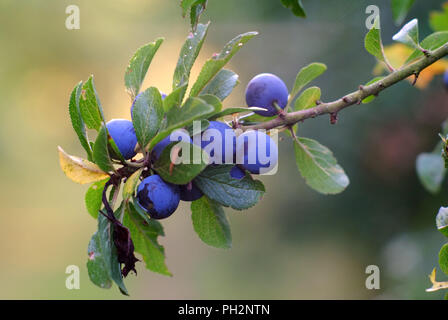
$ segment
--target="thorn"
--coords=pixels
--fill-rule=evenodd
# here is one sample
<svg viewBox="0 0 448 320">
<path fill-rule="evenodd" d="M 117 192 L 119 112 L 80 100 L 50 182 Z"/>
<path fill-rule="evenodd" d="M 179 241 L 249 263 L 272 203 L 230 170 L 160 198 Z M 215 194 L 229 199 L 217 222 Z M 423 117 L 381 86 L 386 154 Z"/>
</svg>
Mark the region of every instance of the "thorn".
<svg viewBox="0 0 448 320">
<path fill-rule="evenodd" d="M 418 72 L 416 72 L 412 75 L 414 75 L 414 79 L 412 83 L 412 86 L 416 86 L 415 85 L 418 79 L 420 73 Z"/>
<path fill-rule="evenodd" d="M 337 124 L 338 118 L 338 114 L 336 113 L 330 113 L 330 124 L 334 125 Z"/>
</svg>

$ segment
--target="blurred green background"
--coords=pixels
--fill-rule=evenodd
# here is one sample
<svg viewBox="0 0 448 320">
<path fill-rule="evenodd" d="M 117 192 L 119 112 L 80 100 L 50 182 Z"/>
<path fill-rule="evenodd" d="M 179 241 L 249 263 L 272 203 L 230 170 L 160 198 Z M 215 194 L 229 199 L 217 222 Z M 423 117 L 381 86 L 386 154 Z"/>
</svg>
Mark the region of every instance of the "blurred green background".
<svg viewBox="0 0 448 320">
<path fill-rule="evenodd" d="M 437 253 L 445 239 L 436 231 L 434 219 L 439 207 L 446 204 L 446 184 L 438 197 L 427 194 L 418 181 L 414 167 L 416 154 L 434 148 L 441 123 L 448 115 L 448 96 L 439 75 L 424 92 L 403 82 L 388 90 L 372 103 L 341 112 L 338 125 L 330 126 L 327 116 L 308 121 L 300 126 L 300 134 L 317 139 L 332 150 L 351 179 L 349 188 L 338 196 L 323 196 L 309 189 L 296 170 L 291 141 L 280 141 L 280 163 L 277 175 L 262 178 L 269 191 L 257 206 L 245 212 L 227 210 L 233 233 L 233 249 L 225 251 L 205 246 L 193 232 L 188 205 L 184 204 L 171 218 L 163 222 L 167 236 L 161 240 L 165 246 L 168 265 L 174 275 L 170 278 L 151 273 L 138 263 L 138 276 L 130 275 L 126 280 L 132 299 L 314 299 L 376 299 L 441 298 L 443 293 L 425 293 L 424 289 L 430 286 L 427 276 L 437 263 Z M 83 199 L 87 186 L 76 185 L 65 177 L 59 167 L 56 146 L 60 145 L 70 154 L 85 155 L 70 124 L 68 106 L 70 92 L 77 82 L 94 73 L 98 92 L 107 118 L 129 118 L 130 101 L 124 90 L 123 76 L 128 60 L 138 47 L 163 35 L 166 39 L 146 75 L 145 87 L 153 84 L 168 93 L 179 50 L 188 32 L 188 20 L 183 20 L 178 0 L 118 0 L 112 1 L 0 0 L 0 151 L 0 255 L 0 298 L 123 299 L 117 289 L 103 290 L 90 283 L 86 270 L 87 244 L 97 224 L 86 212 Z M 316 61 L 327 63 L 329 70 L 315 83 L 322 88 L 324 101 L 335 99 L 369 81 L 375 61 L 363 48 L 367 4 L 376 4 L 381 8 L 383 41 L 390 45 L 392 35 L 399 29 L 393 24 L 388 1 L 303 0 L 309 18 L 297 19 L 276 0 L 211 0 L 203 21 L 212 20 L 210 32 L 192 76 L 197 75 L 200 65 L 238 33 L 255 30 L 261 33 L 239 52 L 228 67 L 239 74 L 241 83 L 226 102 L 226 106 L 243 106 L 245 85 L 256 74 L 266 72 L 276 73 L 291 87 L 297 71 L 306 64 Z M 431 10 L 439 10 L 443 0 L 416 1 L 409 17 L 419 17 L 422 35 L 429 34 L 428 15 Z M 79 5 L 81 13 L 81 29 L 70 31 L 65 28 L 65 8 L 71 4 Z M 67 290 L 65 286 L 67 265 L 78 265 L 81 269 L 81 290 Z M 381 290 L 367 290 L 365 268 L 371 264 L 378 265 L 381 271 Z"/>
</svg>

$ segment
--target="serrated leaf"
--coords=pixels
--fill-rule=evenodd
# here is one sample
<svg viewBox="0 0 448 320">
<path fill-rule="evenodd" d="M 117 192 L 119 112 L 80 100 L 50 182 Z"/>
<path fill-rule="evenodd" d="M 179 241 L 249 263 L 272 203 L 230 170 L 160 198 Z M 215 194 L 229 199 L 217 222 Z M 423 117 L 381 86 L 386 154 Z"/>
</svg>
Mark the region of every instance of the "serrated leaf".
<svg viewBox="0 0 448 320">
<path fill-rule="evenodd" d="M 430 13 L 430 17 L 429 21 L 430 25 L 434 32 L 435 31 L 448 31 L 448 2 L 447 2 L 442 5 L 443 11 L 434 11 Z"/>
<path fill-rule="evenodd" d="M 196 30 L 194 33 L 190 33 L 181 50 L 180 54 L 174 74 L 173 81 L 173 92 L 180 87 L 184 89 L 179 92 L 180 94 L 178 100 L 182 102 L 188 84 L 191 70 L 196 59 L 202 47 L 203 43 L 208 31 L 209 23 L 205 25 L 201 24 L 198 25 Z"/>
<path fill-rule="evenodd" d="M 417 48 L 419 47 L 419 33 L 418 20 L 414 19 L 409 22 L 403 26 L 401 30 L 393 36 L 393 40 L 404 44 L 412 47 Z"/>
<path fill-rule="evenodd" d="M 100 102 L 95 89 L 93 77 L 94 76 L 90 76 L 88 80 L 83 84 L 79 101 L 79 105 L 80 113 L 84 122 L 89 129 L 94 129 L 98 131 L 100 130 L 101 126 L 104 122 L 104 118 Z"/>
<path fill-rule="evenodd" d="M 440 154 L 430 153 L 422 153 L 417 157 L 416 164 L 416 170 L 420 181 L 427 191 L 435 194 L 439 192 L 446 172 L 444 161 Z"/>
<path fill-rule="evenodd" d="M 299 138 L 295 142 L 294 146 L 297 165 L 300 172 L 310 187 L 323 194 L 334 194 L 342 192 L 349 184 L 349 180 L 343 169 L 338 164 L 331 151 L 326 147 L 320 144 L 316 141 L 308 138 Z"/>
<path fill-rule="evenodd" d="M 124 200 L 128 200 L 134 195 L 136 187 L 140 180 L 139 180 L 141 175 L 143 171 L 143 168 L 140 168 L 131 175 L 126 181 L 123 188 L 123 198 Z"/>
<path fill-rule="evenodd" d="M 415 0 L 392 0 L 391 3 L 393 18 L 396 24 L 397 25 L 401 25 L 406 17 L 413 4 Z"/>
<path fill-rule="evenodd" d="M 143 219 L 136 210 L 132 203 L 128 203 L 123 222 L 124 225 L 129 228 L 136 252 L 142 255 L 142 256 L 147 268 L 151 271 L 170 276 L 172 275 L 169 271 L 165 263 L 164 249 L 158 242 L 157 238 L 164 235 L 162 227 L 159 222 L 151 218 L 149 222 Z"/>
<path fill-rule="evenodd" d="M 199 146 L 186 142 L 173 142 L 165 148 L 159 158 L 154 165 L 154 169 L 162 178 L 165 181 L 173 184 L 182 185 L 186 184 L 193 180 L 201 171 L 205 169 L 209 162 L 209 158 L 206 152 L 202 150 Z M 184 160 L 180 163 L 175 165 L 171 163 L 171 152 L 177 155 L 179 150 L 182 150 L 182 156 Z M 185 155 L 184 152 L 189 152 L 189 156 Z M 195 160 L 200 163 L 195 163 Z"/>
<path fill-rule="evenodd" d="M 231 40 L 223 49 L 220 53 L 214 56 L 205 63 L 197 79 L 190 92 L 190 96 L 197 96 L 206 86 L 218 73 L 227 63 L 239 50 L 241 47 L 256 35 L 259 34 L 256 32 L 248 32 L 240 35 Z"/>
<path fill-rule="evenodd" d="M 105 126 L 102 126 L 99 132 L 93 148 L 93 158 L 96 164 L 105 172 L 115 171 L 109 154 L 108 143 L 108 132 Z"/>
<path fill-rule="evenodd" d="M 139 48 L 131 59 L 128 66 L 126 70 L 124 79 L 127 90 L 130 95 L 133 101 L 137 95 L 140 91 L 140 88 L 143 82 L 149 67 L 155 54 L 164 40 L 163 38 L 159 38 L 154 41 Z"/>
<path fill-rule="evenodd" d="M 384 52 L 381 36 L 380 25 L 380 19 L 378 15 L 374 22 L 373 26 L 366 35 L 365 37 L 364 44 L 366 50 L 380 61 L 385 61 Z"/>
<path fill-rule="evenodd" d="M 179 87 L 173 91 L 168 95 L 167 95 L 163 101 L 163 107 L 165 112 L 168 112 L 171 108 L 175 107 L 178 108 L 182 105 L 183 97 L 187 88 L 187 83 L 182 86 Z"/>
<path fill-rule="evenodd" d="M 61 168 L 68 178 L 77 183 L 82 184 L 86 184 L 98 181 L 105 179 L 109 177 L 109 175 L 103 171 L 95 164 L 87 160 L 74 156 L 68 154 L 60 147 L 58 147 L 59 159 Z"/>
<path fill-rule="evenodd" d="M 369 103 L 375 99 L 375 97 L 374 95 L 370 95 L 362 100 L 362 103 L 365 104 Z M 370 85 L 384 78 L 385 77 L 375 77 L 375 78 L 371 80 L 367 83 L 364 85 L 366 86 Z"/>
<path fill-rule="evenodd" d="M 81 96 L 83 83 L 81 81 L 76 85 L 71 94 L 69 105 L 69 112 L 71 120 L 72 125 L 78 137 L 81 144 L 85 150 L 89 161 L 92 161 L 92 150 L 90 146 L 85 127 L 85 124 L 82 118 L 79 105 L 79 101 Z"/>
<path fill-rule="evenodd" d="M 296 78 L 293 89 L 290 94 L 290 101 L 292 101 L 295 97 L 305 86 L 318 77 L 324 73 L 327 69 L 326 65 L 321 63 L 311 63 L 311 64 L 301 69 L 297 75 Z"/>
<path fill-rule="evenodd" d="M 448 244 L 444 244 L 446 245 L 443 245 L 439 253 L 439 265 L 441 269 L 444 273 L 448 275 Z"/>
<path fill-rule="evenodd" d="M 85 198 L 85 202 L 88 213 L 94 218 L 97 219 L 98 217 L 99 210 L 101 209 L 102 205 L 102 196 L 105 185 L 108 180 L 109 182 L 109 178 L 94 183 L 90 186 L 86 193 Z"/>
<path fill-rule="evenodd" d="M 303 91 L 303 92 L 296 101 L 294 107 L 295 110 L 303 110 L 308 109 L 315 106 L 317 101 L 321 98 L 321 89 L 317 87 L 311 87 Z"/>
<path fill-rule="evenodd" d="M 448 207 L 440 207 L 440 208 L 436 217 L 436 225 L 439 231 L 440 232 L 447 237 L 448 237 Z"/>
<path fill-rule="evenodd" d="M 306 16 L 306 14 L 303 8 L 302 1 L 300 0 L 281 0 L 281 2 L 286 8 L 290 9 L 295 16 L 305 18 Z"/>
<path fill-rule="evenodd" d="M 145 90 L 145 91 L 138 95 L 134 103 L 133 114 L 132 120 L 138 142 L 141 148 L 144 149 L 152 138 L 155 136 L 160 128 L 164 115 L 163 103 L 161 95 L 158 89 L 154 87 L 152 87 Z"/>
<path fill-rule="evenodd" d="M 206 94 L 211 94 L 217 97 L 222 101 L 229 96 L 233 89 L 239 84 L 238 75 L 232 71 L 224 69 L 222 69 L 209 83 L 201 92 L 201 95 Z"/>
<path fill-rule="evenodd" d="M 203 100 L 199 98 L 195 98 L 190 97 L 186 101 L 183 107 L 179 108 L 173 108 L 168 112 L 166 116 L 167 120 L 165 125 L 163 129 L 159 131 L 157 135 L 151 141 L 148 148 L 150 150 L 159 142 L 171 134 L 172 131 L 179 128 L 185 127 L 191 124 L 194 120 L 206 118 L 208 114 L 209 115 L 215 112 L 215 107 L 207 103 Z"/>
<path fill-rule="evenodd" d="M 233 208 L 237 210 L 247 209 L 255 205 L 261 198 L 265 191 L 263 184 L 257 180 L 253 180 L 248 174 L 242 179 L 238 180 L 230 176 L 230 171 L 233 167 L 233 165 L 222 165 L 216 166 L 210 165 L 200 175 L 196 177 L 195 182 L 196 186 L 208 197 L 224 206 Z"/>
<path fill-rule="evenodd" d="M 107 257 L 103 255 L 103 245 L 99 236 L 98 232 L 95 232 L 90 241 L 88 247 L 88 259 L 87 264 L 88 274 L 91 281 L 100 288 L 104 288 L 109 289 L 112 285 L 112 281 L 108 267 L 108 261 L 106 261 Z"/>
<path fill-rule="evenodd" d="M 211 246 L 219 248 L 230 248 L 232 241 L 230 227 L 224 211 L 220 205 L 205 196 L 191 203 L 193 228 L 203 242 Z"/>
<path fill-rule="evenodd" d="M 436 32 L 430 35 L 423 40 L 420 44 L 420 46 L 424 49 L 429 50 L 431 51 L 439 48 L 443 45 L 448 42 L 448 31 L 442 31 L 440 32 Z M 409 57 L 406 61 L 406 63 L 410 62 L 424 55 L 422 51 L 420 50 L 415 50 Z"/>
</svg>

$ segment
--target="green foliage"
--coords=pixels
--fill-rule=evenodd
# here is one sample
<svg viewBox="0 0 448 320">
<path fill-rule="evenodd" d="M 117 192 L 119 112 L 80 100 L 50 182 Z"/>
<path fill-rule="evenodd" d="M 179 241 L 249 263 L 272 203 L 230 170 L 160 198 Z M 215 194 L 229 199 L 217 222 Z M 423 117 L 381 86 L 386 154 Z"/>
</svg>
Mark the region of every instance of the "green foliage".
<svg viewBox="0 0 448 320">
<path fill-rule="evenodd" d="M 230 207 L 237 210 L 247 209 L 255 205 L 261 198 L 265 191 L 263 184 L 259 180 L 254 180 L 247 174 L 241 181 L 230 176 L 230 171 L 233 165 L 222 165 L 216 166 L 210 165 L 195 179 L 196 186 L 207 196 L 211 199 L 226 207 Z"/>
<path fill-rule="evenodd" d="M 94 129 L 99 131 L 101 127 L 104 122 L 104 119 L 99 99 L 96 92 L 93 79 L 93 76 L 90 76 L 88 80 L 83 84 L 79 101 L 79 108 L 82 119 L 89 129 Z"/>
<path fill-rule="evenodd" d="M 201 171 L 205 169 L 208 164 L 209 160 L 207 153 L 197 146 L 186 142 L 173 142 L 165 148 L 159 158 L 154 165 L 154 170 L 166 181 L 174 184 L 183 185 L 188 183 L 194 179 Z M 171 153 L 173 152 L 183 158 L 182 162 L 178 164 L 171 164 Z M 201 162 L 196 164 L 193 160 L 198 158 L 198 155 L 200 155 Z M 186 151 L 189 155 L 181 154 Z"/>
<path fill-rule="evenodd" d="M 180 87 L 184 89 L 179 93 L 178 101 L 182 101 L 187 87 L 191 70 L 196 59 L 202 46 L 208 30 L 209 24 L 204 25 L 199 23 L 195 32 L 190 34 L 184 44 L 181 50 L 177 65 L 174 73 L 173 82 L 173 92 Z"/>
<path fill-rule="evenodd" d="M 109 154 L 108 143 L 108 132 L 106 126 L 102 126 L 99 132 L 93 148 L 93 158 L 95 163 L 105 172 L 114 171 L 114 168 Z"/>
<path fill-rule="evenodd" d="M 112 281 L 116 283 L 123 294 L 128 295 L 128 293 L 123 281 L 120 264 L 118 262 L 117 252 L 113 240 L 113 227 L 109 220 L 101 214 L 98 217 L 98 231 L 93 235 L 88 247 L 88 260 L 87 265 L 89 277 L 94 284 L 102 288 L 111 288 Z M 121 214 L 123 207 L 120 207 L 117 211 L 116 215 Z"/>
<path fill-rule="evenodd" d="M 446 171 L 444 162 L 439 152 L 435 153 L 424 153 L 420 154 L 417 158 L 416 165 L 416 169 L 418 177 L 426 190 L 432 193 L 439 193 Z"/>
<path fill-rule="evenodd" d="M 349 184 L 349 180 L 343 169 L 337 164 L 337 161 L 330 150 L 316 141 L 308 138 L 298 138 L 294 145 L 297 165 L 300 172 L 310 187 L 323 194 L 336 194 L 342 192 Z"/>
<path fill-rule="evenodd" d="M 438 212 L 437 216 L 436 217 L 436 225 L 438 229 L 441 233 L 447 237 L 448 237 L 448 208 L 446 207 L 441 207 Z"/>
<path fill-rule="evenodd" d="M 362 103 L 365 104 L 369 103 L 375 99 L 375 97 L 374 95 L 370 95 L 362 100 Z M 365 86 L 367 86 L 372 84 L 383 79 L 385 77 L 375 77 L 375 78 L 366 83 Z"/>
<path fill-rule="evenodd" d="M 148 69 L 150 65 L 155 54 L 164 40 L 163 38 L 160 38 L 155 41 L 139 48 L 131 59 L 128 66 L 126 70 L 124 79 L 127 90 L 133 101 L 137 95 L 140 91 L 140 88 L 146 75 Z"/>
<path fill-rule="evenodd" d="M 87 191 L 85 197 L 85 202 L 88 213 L 95 219 L 99 218 L 98 217 L 99 211 L 101 209 L 102 205 L 102 196 L 104 188 L 106 183 L 110 179 L 104 179 L 106 180 L 99 181 L 92 184 Z"/>
<path fill-rule="evenodd" d="M 219 248 L 230 248 L 232 241 L 230 227 L 223 209 L 219 204 L 205 196 L 191 203 L 192 219 L 194 229 L 202 241 L 207 244 Z"/>
<path fill-rule="evenodd" d="M 164 249 L 158 242 L 158 237 L 165 235 L 161 224 L 157 221 L 152 219 L 148 220 L 143 219 L 137 211 L 132 203 L 127 203 L 123 223 L 129 230 L 135 247 L 135 251 L 141 254 L 146 265 L 149 270 L 165 275 L 172 276 L 165 263 Z"/>
<path fill-rule="evenodd" d="M 233 90 L 239 83 L 238 79 L 239 77 L 237 74 L 230 70 L 222 69 L 218 73 L 209 83 L 202 91 L 201 94 L 210 94 L 215 96 L 222 101 L 230 95 Z"/>
<path fill-rule="evenodd" d="M 83 85 L 82 81 L 77 84 L 73 90 L 70 98 L 69 107 L 69 112 L 71 120 L 72 125 L 77 135 L 82 146 L 86 150 L 88 160 L 92 162 L 92 151 L 87 135 L 84 121 L 81 115 L 79 103 Z"/>
<path fill-rule="evenodd" d="M 143 149 L 145 149 L 150 140 L 155 137 L 159 129 L 163 119 L 164 113 L 162 98 L 160 93 L 157 88 L 152 87 L 147 89 L 139 95 L 135 101 L 133 111 L 133 124 L 139 145 Z"/>
<path fill-rule="evenodd" d="M 142 173 L 143 169 L 144 168 L 140 168 L 131 175 L 126 181 L 123 188 L 123 198 L 126 202 L 127 201 L 134 195 L 136 187 L 140 180 L 139 179 Z"/>
<path fill-rule="evenodd" d="M 297 94 L 307 85 L 312 81 L 324 73 L 327 69 L 326 65 L 321 63 L 313 63 L 301 69 L 297 75 L 295 81 L 294 86 L 290 94 L 290 101 L 294 99 Z"/>
<path fill-rule="evenodd" d="M 385 62 L 386 58 L 384 54 L 384 50 L 381 37 L 380 26 L 380 20 L 379 15 L 375 20 L 373 28 L 371 28 L 365 37 L 364 44 L 366 50 L 380 61 Z"/>
<path fill-rule="evenodd" d="M 248 32 L 240 35 L 231 40 L 223 49 L 220 53 L 208 60 L 203 67 L 196 81 L 191 90 L 190 95 L 193 96 L 197 96 L 204 88 L 218 73 L 227 63 L 241 48 L 241 47 L 256 35 L 259 33 L 255 32 Z"/>
<path fill-rule="evenodd" d="M 293 14 L 299 17 L 305 18 L 306 16 L 306 14 L 303 8 L 302 1 L 300 0 L 281 0 L 281 3 L 287 8 L 291 10 Z"/>
<path fill-rule="evenodd" d="M 402 24 L 408 13 L 415 1 L 416 0 L 391 0 L 391 4 L 393 16 L 395 23 L 398 25 Z"/>
<path fill-rule="evenodd" d="M 297 110 L 303 110 L 316 106 L 316 102 L 321 98 L 321 89 L 317 87 L 310 87 L 303 92 L 295 102 L 294 109 Z"/>
<path fill-rule="evenodd" d="M 431 50 L 429 51 L 434 50 L 441 47 L 443 45 L 448 42 L 448 31 L 443 31 L 439 32 L 436 32 L 431 34 L 423 40 L 420 44 L 420 46 L 424 49 Z M 420 50 L 415 50 L 410 56 L 407 60 L 406 63 L 408 63 L 424 55 L 422 51 Z"/>
<path fill-rule="evenodd" d="M 444 244 L 446 245 L 443 245 L 439 253 L 439 264 L 441 269 L 444 273 L 448 275 L 448 244 Z"/>
<path fill-rule="evenodd" d="M 418 48 L 419 48 L 419 32 L 418 21 L 417 19 L 413 19 L 404 26 L 403 27 L 400 31 L 393 36 L 393 40 L 407 45 L 411 47 Z"/>
<path fill-rule="evenodd" d="M 194 32 L 196 30 L 200 16 L 203 12 L 205 9 L 207 4 L 207 0 L 181 0 L 182 14 L 184 18 L 186 16 L 189 11 L 190 13 L 190 20 L 191 28 Z"/>
</svg>

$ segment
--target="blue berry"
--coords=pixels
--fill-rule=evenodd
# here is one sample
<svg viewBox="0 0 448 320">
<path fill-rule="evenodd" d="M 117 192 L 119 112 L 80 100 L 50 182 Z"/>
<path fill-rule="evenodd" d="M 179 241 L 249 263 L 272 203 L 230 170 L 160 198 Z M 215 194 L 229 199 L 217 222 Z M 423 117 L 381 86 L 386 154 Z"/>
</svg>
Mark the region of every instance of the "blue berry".
<svg viewBox="0 0 448 320">
<path fill-rule="evenodd" d="M 180 193 L 179 186 L 167 183 L 161 179 L 161 177 L 157 175 L 151 175 L 143 180 L 137 188 L 137 193 L 138 205 L 144 209 L 153 219 L 163 219 L 169 217 L 178 207 L 180 200 Z"/>
<path fill-rule="evenodd" d="M 153 160 L 157 160 L 161 155 L 164 149 L 171 143 L 177 141 L 182 141 L 192 143 L 192 141 L 188 133 L 184 130 L 174 130 L 169 136 L 165 138 L 155 145 L 152 152 L 153 152 Z M 174 140 L 170 139 L 173 138 Z"/>
<path fill-rule="evenodd" d="M 222 122 L 214 121 L 210 121 L 209 127 L 202 133 L 201 138 L 201 148 L 209 152 L 211 162 L 209 163 L 211 164 L 234 163 L 234 155 L 236 143 L 236 138 L 234 130 L 226 124 Z M 209 148 L 205 147 L 209 146 Z"/>
<path fill-rule="evenodd" d="M 130 159 L 136 155 L 135 148 L 137 144 L 137 138 L 131 121 L 123 119 L 115 119 L 110 121 L 106 124 L 107 130 L 117 146 L 120 152 L 125 159 Z"/>
<path fill-rule="evenodd" d="M 286 107 L 288 100 L 288 89 L 284 82 L 280 78 L 272 74 L 264 73 L 256 76 L 250 81 L 246 89 L 246 102 L 249 107 L 258 107 L 268 109 L 265 111 L 253 111 L 261 116 L 265 116 L 267 117 L 276 115 L 278 112 L 273 103 L 277 103 L 282 110 Z"/>
<path fill-rule="evenodd" d="M 183 201 L 187 201 L 191 202 L 200 199 L 203 195 L 202 191 L 198 188 L 196 186 L 193 181 L 191 183 L 184 185 L 180 186 L 180 199 Z"/>
<path fill-rule="evenodd" d="M 263 132 L 250 130 L 242 134 L 237 138 L 236 147 L 236 159 L 238 164 L 242 164 L 243 167 L 254 174 L 267 173 L 274 168 L 278 161 L 278 147 L 271 137 Z"/>
<path fill-rule="evenodd" d="M 448 69 L 447 69 L 444 74 L 444 77 L 443 78 L 445 87 L 448 89 Z"/>
</svg>

